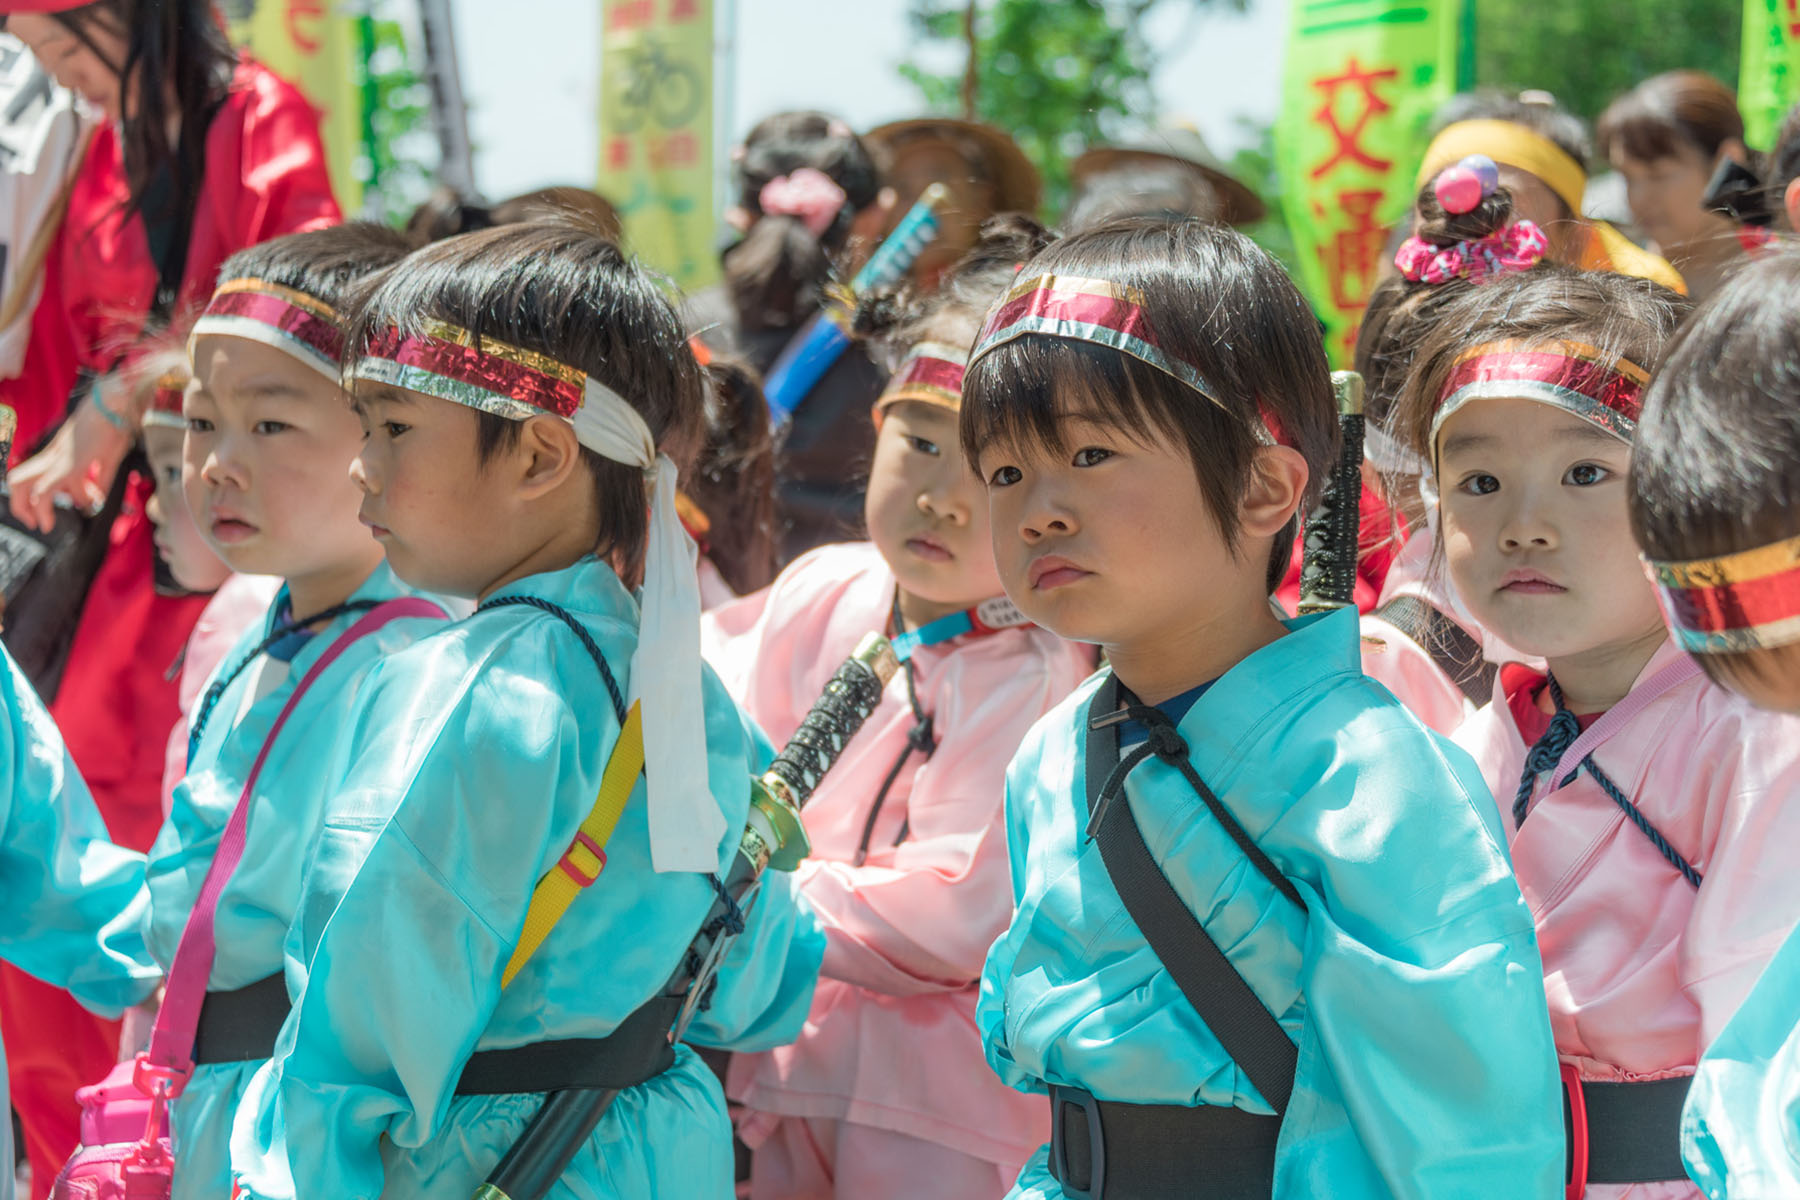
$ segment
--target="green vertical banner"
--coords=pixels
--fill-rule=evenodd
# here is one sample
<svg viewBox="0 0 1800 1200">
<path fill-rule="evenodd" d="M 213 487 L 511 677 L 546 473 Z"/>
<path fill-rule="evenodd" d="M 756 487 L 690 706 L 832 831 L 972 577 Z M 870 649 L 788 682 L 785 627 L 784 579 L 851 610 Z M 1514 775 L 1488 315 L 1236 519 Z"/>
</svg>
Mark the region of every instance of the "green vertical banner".
<svg viewBox="0 0 1800 1200">
<path fill-rule="evenodd" d="M 604 0 L 602 7 L 601 136 L 598 190 L 619 209 L 630 248 L 648 263 L 670 274 L 683 289 L 704 286 L 716 278 L 713 172 L 713 0 Z"/>
<path fill-rule="evenodd" d="M 356 16 L 334 0 L 258 0 L 235 8 L 248 11 L 230 25 L 234 44 L 249 51 L 257 60 L 298 89 L 319 113 L 321 134 L 334 193 L 345 214 L 356 214 L 362 206 L 362 185 L 355 164 L 364 151 L 364 112 L 360 75 L 364 67 Z"/>
<path fill-rule="evenodd" d="M 1739 93 L 1739 105 L 1745 121 L 1747 143 L 1764 151 L 1771 149 L 1783 115 L 1800 99 L 1800 0 L 1745 0 Z"/>
<path fill-rule="evenodd" d="M 1283 208 L 1294 238 L 1301 282 L 1327 327 L 1327 349 L 1335 363 L 1348 367 L 1357 326 L 1379 274 L 1391 229 L 1410 207 L 1415 172 L 1424 150 L 1424 132 L 1432 111 L 1455 91 L 1462 9 L 1460 0 L 1293 0 L 1281 109 L 1276 128 L 1276 161 L 1284 182 Z"/>
</svg>

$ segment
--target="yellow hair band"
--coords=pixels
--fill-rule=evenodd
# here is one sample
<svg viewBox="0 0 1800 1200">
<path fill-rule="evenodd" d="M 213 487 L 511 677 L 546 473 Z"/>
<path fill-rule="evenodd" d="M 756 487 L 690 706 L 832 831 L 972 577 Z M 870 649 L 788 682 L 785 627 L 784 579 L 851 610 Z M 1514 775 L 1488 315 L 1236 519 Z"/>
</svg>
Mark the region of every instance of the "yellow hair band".
<svg viewBox="0 0 1800 1200">
<path fill-rule="evenodd" d="M 1421 188 L 1441 171 L 1473 153 L 1487 156 L 1502 166 L 1509 166 L 1535 176 L 1562 200 L 1572 214 L 1580 217 L 1588 175 L 1580 163 L 1550 140 L 1515 122 L 1493 119 L 1476 119 L 1454 123 L 1441 130 L 1427 150 L 1415 184 Z"/>
</svg>

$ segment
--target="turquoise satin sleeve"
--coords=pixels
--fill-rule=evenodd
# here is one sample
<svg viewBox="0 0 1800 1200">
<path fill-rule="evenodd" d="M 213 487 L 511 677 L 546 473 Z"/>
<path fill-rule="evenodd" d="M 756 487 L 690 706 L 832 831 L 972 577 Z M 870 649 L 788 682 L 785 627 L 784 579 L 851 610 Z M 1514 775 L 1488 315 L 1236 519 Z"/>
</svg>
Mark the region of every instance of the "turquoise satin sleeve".
<svg viewBox="0 0 1800 1200">
<path fill-rule="evenodd" d="M 667 981 L 712 902 L 714 891 L 704 876 L 652 872 L 642 780 L 606 848 L 607 864 L 503 994 L 499 977 L 516 943 L 537 878 L 560 858 L 591 805 L 619 728 L 593 665 L 574 644 L 517 613 L 480 615 L 387 660 L 375 673 L 359 739 L 311 860 L 288 951 L 289 981 L 299 995 L 271 1062 L 253 1083 L 233 1130 L 233 1164 L 248 1197 L 445 1195 L 476 1186 L 497 1157 L 445 1155 L 444 1146 L 486 1137 L 470 1124 L 491 1120 L 499 1097 L 454 1097 L 455 1081 L 470 1053 L 563 1038 L 605 1036 Z M 730 962 L 705 1028 L 724 1042 L 797 1026 L 812 996 L 804 965 L 820 936 L 796 905 L 769 903 L 753 911 L 744 955 Z M 644 1156 L 642 1144 L 621 1141 L 630 1122 L 672 1129 L 698 1111 L 718 1114 L 675 1141 L 705 1136 L 687 1171 L 729 1160 L 729 1131 L 715 1079 L 686 1069 L 658 1077 L 603 1122 L 592 1143 L 599 1158 Z M 729 831 L 719 848 L 721 866 L 736 850 L 756 744 L 710 671 L 706 683 L 709 777 Z M 587 622 L 609 664 L 628 664 L 635 629 L 624 620 Z M 695 1194 L 689 1176 L 670 1176 L 652 1194 Z"/>
<path fill-rule="evenodd" d="M 1756 986 L 1700 1061 L 1683 1115 L 1683 1153 L 1688 1173 L 1710 1200 L 1800 1196 L 1800 934 L 1792 934 L 1765 969 Z"/>
<path fill-rule="evenodd" d="M 1277 1197 L 1551 1196 L 1562 1175 L 1559 1083 L 1531 918 L 1477 797 L 1490 807 L 1474 764 L 1422 727 L 1358 673 L 1312 693 L 1267 685 L 1284 703 L 1264 705 L 1252 686 L 1215 685 L 1180 724 L 1198 771 L 1304 896 L 1304 910 L 1280 896 L 1213 822 L 1178 771 L 1153 759 L 1133 772 L 1126 789 L 1149 848 L 1175 889 L 1300 1047 L 1296 1082 L 1277 1151 Z M 1256 1113 L 1270 1111 L 1160 965 L 1114 891 L 1097 846 L 1085 840 L 1085 761 L 1079 736 L 1096 679 L 1034 729 L 1009 770 L 1007 809 L 1017 913 L 987 961 L 977 1015 L 991 1065 L 1012 1086 L 1037 1091 L 1047 1082 L 1082 1087 L 1104 1099 L 1138 1103 L 1234 1105 Z M 1020 1178 L 1021 1195 L 1051 1194 L 1042 1157 Z"/>
<path fill-rule="evenodd" d="M 144 856 L 114 845 L 51 717 L 9 653 L 0 648 L 0 700 L 5 714 L 0 728 L 0 957 L 39 979 L 69 990 L 86 1006 L 109 1017 L 148 997 L 161 973 L 145 949 L 141 929 L 148 903 L 143 891 Z"/>
</svg>

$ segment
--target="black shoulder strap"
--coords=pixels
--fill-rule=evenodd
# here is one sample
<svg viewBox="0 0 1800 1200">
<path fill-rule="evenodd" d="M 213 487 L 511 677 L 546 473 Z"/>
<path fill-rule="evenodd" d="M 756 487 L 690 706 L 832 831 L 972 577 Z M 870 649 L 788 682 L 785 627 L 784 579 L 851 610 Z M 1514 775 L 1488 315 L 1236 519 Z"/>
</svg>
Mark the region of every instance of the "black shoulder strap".
<svg viewBox="0 0 1800 1200">
<path fill-rule="evenodd" d="M 1122 786 L 1115 802 L 1102 804 L 1102 793 L 1118 757 L 1117 721 L 1102 721 L 1117 710 L 1119 684 L 1110 674 L 1091 701 L 1086 731 L 1086 797 L 1090 812 L 1103 808 L 1097 838 L 1108 875 L 1137 926 L 1164 967 L 1222 1046 L 1277 1114 L 1284 1114 L 1292 1093 L 1298 1049 L 1171 886 L 1148 849 Z"/>
<path fill-rule="evenodd" d="M 1491 700 L 1497 667 L 1486 660 L 1480 643 L 1457 623 L 1432 606 L 1413 596 L 1399 596 L 1372 614 L 1385 620 L 1424 649 L 1443 673 L 1478 707 Z"/>
</svg>

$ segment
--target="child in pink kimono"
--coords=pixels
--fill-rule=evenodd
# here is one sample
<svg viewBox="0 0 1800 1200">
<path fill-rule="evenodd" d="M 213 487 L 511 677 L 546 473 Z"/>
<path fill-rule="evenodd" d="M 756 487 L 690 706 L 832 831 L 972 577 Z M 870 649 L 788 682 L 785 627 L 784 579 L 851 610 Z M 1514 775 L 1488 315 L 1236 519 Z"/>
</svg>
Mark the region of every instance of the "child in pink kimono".
<svg viewBox="0 0 1800 1200">
<path fill-rule="evenodd" d="M 1696 1063 L 1800 915 L 1800 875 L 1790 865 L 1800 834 L 1800 722 L 1764 713 L 1712 686 L 1668 635 L 1629 533 L 1626 474 L 1644 387 L 1687 304 L 1647 280 L 1545 266 L 1497 281 L 1455 303 L 1420 349 L 1393 424 L 1433 469 L 1443 552 L 1456 593 L 1484 628 L 1547 663 L 1547 675 L 1517 663 L 1501 668 L 1493 699 L 1456 734 L 1496 795 L 1521 889 L 1536 920 L 1554 1037 L 1564 1073 L 1571 1181 L 1592 1197 L 1669 1200 L 1697 1195 L 1681 1163 L 1680 1113 Z"/>
<path fill-rule="evenodd" d="M 1029 624 L 1005 600 L 994 564 L 983 489 L 962 458 L 957 429 L 963 364 L 984 310 L 1041 242 L 1042 231 L 1021 220 L 994 229 L 923 303 L 866 302 L 858 328 L 891 327 L 884 341 L 909 351 L 874 410 L 879 435 L 864 509 L 871 542 L 820 547 L 797 560 L 768 589 L 708 614 L 703 630 L 707 657 L 733 695 L 778 743 L 793 733 L 837 666 L 869 630 L 886 630 L 909 657 L 878 708 L 804 811 L 813 854 L 800 870 L 801 888 L 826 927 L 827 949 L 809 1022 L 794 1045 L 734 1059 L 727 1091 L 749 1108 L 739 1133 L 753 1149 L 751 1196 L 763 1198 L 900 1197 L 989 1200 L 1003 1195 L 1023 1164 L 1049 1135 L 1047 1106 L 1002 1084 L 986 1066 L 973 1016 L 987 948 L 1009 923 L 1011 898 L 1003 809 L 1005 767 L 1028 729 L 1094 669 L 1092 653 Z"/>
<path fill-rule="evenodd" d="M 1388 432 L 1391 411 L 1422 340 L 1438 326 L 1444 309 L 1488 280 L 1531 268 L 1541 260 L 1547 247 L 1541 230 L 1529 220 L 1514 220 L 1512 195 L 1506 188 L 1468 189 L 1467 178 L 1498 170 L 1490 160 L 1477 156 L 1445 171 L 1421 190 L 1415 202 L 1414 233 L 1395 254 L 1398 273 L 1382 281 L 1373 292 L 1356 343 L 1355 366 L 1367 385 L 1366 476 L 1373 474 L 1403 524 L 1404 541 L 1386 579 L 1376 608 L 1362 618 L 1364 673 L 1383 684 L 1427 726 L 1449 736 L 1491 693 L 1493 674 L 1483 631 L 1452 596 L 1435 551 L 1437 531 L 1419 490 L 1427 465 Z"/>
</svg>

